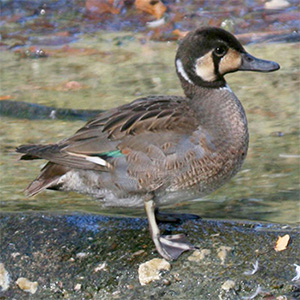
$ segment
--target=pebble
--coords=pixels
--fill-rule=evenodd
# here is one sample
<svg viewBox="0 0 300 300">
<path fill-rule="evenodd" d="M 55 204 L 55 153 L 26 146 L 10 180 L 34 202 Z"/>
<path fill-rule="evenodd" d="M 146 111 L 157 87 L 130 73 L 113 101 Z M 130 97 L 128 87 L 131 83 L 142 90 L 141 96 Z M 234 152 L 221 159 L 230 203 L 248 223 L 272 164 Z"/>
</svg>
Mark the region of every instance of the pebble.
<svg viewBox="0 0 300 300">
<path fill-rule="evenodd" d="M 6 291 L 9 287 L 10 281 L 10 277 L 8 272 L 5 268 L 3 263 L 0 263 L 0 286 L 2 290 L 2 291 Z"/>
<path fill-rule="evenodd" d="M 208 255 L 211 253 L 211 250 L 207 249 L 202 249 L 200 250 L 195 250 L 188 258 L 189 261 L 193 261 L 198 262 L 202 260 Z"/>
<path fill-rule="evenodd" d="M 74 287 L 75 292 L 76 291 L 80 291 L 82 286 L 80 283 L 77 283 Z"/>
<path fill-rule="evenodd" d="M 107 264 L 108 263 L 104 262 L 99 264 L 98 265 L 98 266 L 94 268 L 94 272 L 102 271 L 106 271 L 106 272 L 108 271 Z"/>
<path fill-rule="evenodd" d="M 226 256 L 227 256 L 227 252 L 231 251 L 233 249 L 230 247 L 226 246 L 222 246 L 217 249 L 217 254 L 221 261 L 222 266 L 225 262 Z"/>
<path fill-rule="evenodd" d="M 233 289 L 235 286 L 235 282 L 231 280 L 228 280 L 224 282 L 221 287 L 223 290 L 228 291 L 231 289 Z"/>
<path fill-rule="evenodd" d="M 26 292 L 33 294 L 35 294 L 37 290 L 38 284 L 38 282 L 32 282 L 26 278 L 22 277 L 17 279 L 16 283 L 20 289 Z"/>
<path fill-rule="evenodd" d="M 76 257 L 79 258 L 83 258 L 89 255 L 87 254 L 89 253 L 84 252 L 80 252 L 76 254 Z"/>
<path fill-rule="evenodd" d="M 141 264 L 138 269 L 139 279 L 141 285 L 145 285 L 155 280 L 159 280 L 160 278 L 160 272 L 161 270 L 165 270 L 169 271 L 171 268 L 171 264 L 164 259 L 155 258 L 151 260 Z"/>
<path fill-rule="evenodd" d="M 287 7 L 291 5 L 290 4 L 288 1 L 284 0 L 272 0 L 270 1 L 265 3 L 265 5 L 264 5 L 266 9 L 282 9 Z"/>
</svg>

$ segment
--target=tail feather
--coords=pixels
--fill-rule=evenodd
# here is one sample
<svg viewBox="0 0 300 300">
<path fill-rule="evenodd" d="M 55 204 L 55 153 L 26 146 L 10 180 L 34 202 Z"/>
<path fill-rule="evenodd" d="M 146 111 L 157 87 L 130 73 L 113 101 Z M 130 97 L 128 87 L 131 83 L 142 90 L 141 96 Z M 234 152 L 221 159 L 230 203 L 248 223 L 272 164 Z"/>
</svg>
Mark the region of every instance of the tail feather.
<svg viewBox="0 0 300 300">
<path fill-rule="evenodd" d="M 45 189 L 49 188 L 53 188 L 57 187 L 59 179 L 60 179 L 62 175 L 63 175 L 70 170 L 69 168 L 50 162 L 48 162 L 45 167 L 41 170 L 41 172 L 37 178 L 31 182 L 25 190 L 25 194 L 29 197 L 33 196 L 37 194 Z"/>
<path fill-rule="evenodd" d="M 23 160 L 30 160 L 43 158 L 44 154 L 47 152 L 52 153 L 50 152 L 56 153 L 54 152 L 59 152 L 59 148 L 57 144 L 41 145 L 30 144 L 28 145 L 22 145 L 16 148 L 16 152 L 20 153 L 24 153 L 24 155 L 22 155 L 20 159 Z"/>
</svg>

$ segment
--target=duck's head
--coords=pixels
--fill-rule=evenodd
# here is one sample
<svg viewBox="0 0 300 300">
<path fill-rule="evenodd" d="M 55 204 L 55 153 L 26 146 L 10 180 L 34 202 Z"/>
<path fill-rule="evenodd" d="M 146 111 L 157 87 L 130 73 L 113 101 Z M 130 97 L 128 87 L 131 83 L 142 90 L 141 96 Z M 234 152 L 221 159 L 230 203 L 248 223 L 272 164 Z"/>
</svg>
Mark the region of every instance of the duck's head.
<svg viewBox="0 0 300 300">
<path fill-rule="evenodd" d="M 175 62 L 177 73 L 181 80 L 186 84 L 215 88 L 224 87 L 226 84 L 224 77 L 225 74 L 238 71 L 247 71 L 270 72 L 280 69 L 280 67 L 276 62 L 259 59 L 254 57 L 247 53 L 239 41 L 230 33 L 220 28 L 208 27 L 201 28 L 189 33 L 182 41 L 178 49 Z"/>
</svg>

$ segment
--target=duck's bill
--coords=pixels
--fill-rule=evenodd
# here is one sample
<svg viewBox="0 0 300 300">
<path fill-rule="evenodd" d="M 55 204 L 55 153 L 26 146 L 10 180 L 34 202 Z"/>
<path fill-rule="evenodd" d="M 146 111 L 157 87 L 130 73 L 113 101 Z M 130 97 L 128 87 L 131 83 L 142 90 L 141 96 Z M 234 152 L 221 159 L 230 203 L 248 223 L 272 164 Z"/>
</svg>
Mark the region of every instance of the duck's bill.
<svg viewBox="0 0 300 300">
<path fill-rule="evenodd" d="M 239 69 L 239 70 L 244 71 L 251 71 L 266 72 L 270 72 L 278 70 L 281 67 L 276 62 L 265 60 L 259 59 L 247 53 L 242 53 L 241 55 L 242 59 L 242 63 Z"/>
</svg>

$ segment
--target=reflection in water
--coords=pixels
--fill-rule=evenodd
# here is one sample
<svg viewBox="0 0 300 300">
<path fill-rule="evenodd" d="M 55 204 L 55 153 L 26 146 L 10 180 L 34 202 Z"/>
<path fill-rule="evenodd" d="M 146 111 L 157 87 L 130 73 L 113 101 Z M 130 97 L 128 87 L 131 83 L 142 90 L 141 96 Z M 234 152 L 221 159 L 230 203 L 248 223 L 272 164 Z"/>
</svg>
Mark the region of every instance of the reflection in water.
<svg viewBox="0 0 300 300">
<path fill-rule="evenodd" d="M 242 170 L 227 184 L 209 196 L 175 207 L 180 211 L 198 214 L 204 217 L 233 218 L 295 223 L 299 220 L 299 212 L 297 208 L 299 197 L 298 185 L 299 181 L 298 124 L 297 116 L 299 95 L 297 77 L 297 45 L 293 44 L 252 45 L 250 52 L 259 57 L 276 61 L 282 66 L 281 71 L 273 74 L 243 73 L 238 76 L 227 76 L 228 83 L 245 107 L 249 123 L 250 145 L 248 156 Z M 3 51 L 1 57 L 1 65 L 4 70 L 1 80 L 1 96 L 8 96 L 17 101 L 24 101 L 62 108 L 91 109 L 105 109 L 131 101 L 137 97 L 152 94 L 166 94 L 183 95 L 177 80 L 173 62 L 177 43 L 157 43 L 151 42 L 141 45 L 137 39 L 126 40 L 121 46 L 111 43 L 115 35 L 122 38 L 122 33 L 116 34 L 102 34 L 97 43 L 94 38 L 85 37 L 71 46 L 78 49 L 83 45 L 90 45 L 95 50 L 92 55 L 56 55 L 41 59 L 16 59 L 15 53 Z M 1 122 L 1 166 L 1 211 L 12 211 L 45 210 L 50 211 L 77 211 L 134 215 L 143 215 L 143 211 L 116 209 L 112 211 L 102 209 L 97 201 L 72 193 L 63 193 L 48 191 L 28 200 L 21 191 L 38 173 L 38 169 L 42 167 L 44 161 L 18 162 L 14 149 L 17 145 L 29 143 L 52 143 L 71 135 L 83 125 L 83 121 L 49 120 L 31 120 L 2 117 Z M 79 84 L 67 84 L 75 81 Z"/>
</svg>

